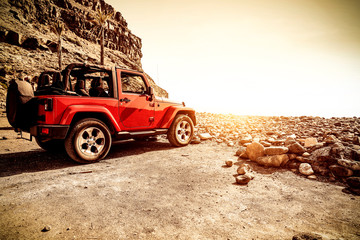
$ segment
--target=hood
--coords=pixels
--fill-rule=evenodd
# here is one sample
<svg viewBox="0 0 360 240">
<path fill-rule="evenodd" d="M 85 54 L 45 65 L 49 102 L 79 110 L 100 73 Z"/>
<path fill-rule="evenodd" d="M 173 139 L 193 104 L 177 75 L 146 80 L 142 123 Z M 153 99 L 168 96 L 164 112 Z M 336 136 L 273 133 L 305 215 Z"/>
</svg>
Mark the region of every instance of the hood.
<svg viewBox="0 0 360 240">
<path fill-rule="evenodd" d="M 156 96 L 155 99 L 156 102 L 170 103 L 172 104 L 181 105 L 185 106 L 185 103 L 183 102 L 178 101 L 169 99 L 168 98 Z"/>
</svg>

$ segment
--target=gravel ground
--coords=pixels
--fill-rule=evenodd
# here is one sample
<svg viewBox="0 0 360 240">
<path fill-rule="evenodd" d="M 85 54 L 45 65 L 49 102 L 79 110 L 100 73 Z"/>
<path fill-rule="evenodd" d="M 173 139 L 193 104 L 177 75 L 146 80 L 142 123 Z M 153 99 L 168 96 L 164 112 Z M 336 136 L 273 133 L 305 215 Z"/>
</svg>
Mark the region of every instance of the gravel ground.
<svg viewBox="0 0 360 240">
<path fill-rule="evenodd" d="M 17 134 L 10 130 L 6 118 L 0 118 L 0 164 L 0 239 L 291 239 L 294 235 L 302 232 L 319 234 L 324 239 L 360 239 L 360 226 L 359 197 L 342 192 L 343 187 L 339 184 L 309 180 L 285 169 L 259 167 L 256 163 L 249 163 L 253 169 L 254 179 L 244 186 L 235 184 L 236 167 L 240 164 L 234 155 L 236 148 L 208 141 L 182 148 L 174 148 L 162 137 L 156 142 L 142 142 L 128 141 L 115 143 L 106 159 L 98 163 L 85 165 L 80 165 L 70 160 L 65 153 L 51 153 L 43 151 L 33 142 L 17 139 Z M 232 160 L 235 164 L 231 167 L 224 167 L 225 160 Z"/>
</svg>

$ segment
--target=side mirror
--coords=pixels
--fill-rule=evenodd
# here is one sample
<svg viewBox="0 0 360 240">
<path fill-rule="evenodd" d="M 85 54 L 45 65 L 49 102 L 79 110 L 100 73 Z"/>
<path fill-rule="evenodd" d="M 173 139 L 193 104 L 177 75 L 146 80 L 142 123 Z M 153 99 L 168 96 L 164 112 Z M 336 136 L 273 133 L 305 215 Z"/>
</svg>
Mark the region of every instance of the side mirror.
<svg viewBox="0 0 360 240">
<path fill-rule="evenodd" d="M 151 96 L 155 95 L 154 94 L 154 90 L 153 87 L 149 87 L 148 89 L 150 97 Z"/>
<path fill-rule="evenodd" d="M 154 95 L 154 91 L 153 87 L 149 87 L 148 89 L 148 93 L 149 97 L 148 100 L 151 101 L 153 100 Z"/>
</svg>

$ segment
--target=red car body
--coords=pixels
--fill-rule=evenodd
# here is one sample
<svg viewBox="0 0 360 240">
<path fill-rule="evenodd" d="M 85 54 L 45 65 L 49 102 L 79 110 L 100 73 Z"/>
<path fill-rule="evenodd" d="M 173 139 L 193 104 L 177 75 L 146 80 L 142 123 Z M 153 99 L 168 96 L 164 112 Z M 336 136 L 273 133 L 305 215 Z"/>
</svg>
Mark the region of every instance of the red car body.
<svg viewBox="0 0 360 240">
<path fill-rule="evenodd" d="M 79 121 L 86 119 L 96 119 L 107 126 L 112 139 L 121 139 L 141 137 L 146 137 L 159 134 L 164 134 L 168 132 L 177 116 L 186 116 L 191 119 L 193 125 L 197 124 L 194 109 L 186 107 L 184 103 L 178 103 L 154 96 L 153 89 L 146 77 L 142 72 L 133 71 L 116 67 L 111 68 L 107 68 L 95 65 L 71 64 L 61 74 L 61 83 L 62 89 L 55 88 L 53 83 L 52 85 L 43 87 L 40 82 L 44 76 L 40 74 L 38 90 L 35 93 L 36 103 L 36 119 L 29 129 L 32 136 L 36 137 L 39 145 L 43 147 L 41 143 L 45 144 L 54 140 L 66 140 L 68 138 L 71 131 Z M 106 96 L 82 96 L 76 93 L 74 89 L 73 83 L 78 84 L 80 78 L 84 78 L 85 85 L 88 84 L 86 77 L 97 79 L 106 79 L 106 84 L 108 88 Z M 139 92 L 124 91 L 128 83 L 128 88 Z M 193 130 L 191 128 L 191 136 L 185 135 L 186 139 L 192 138 Z M 181 126 L 179 122 L 177 129 L 179 135 Z M 98 74 L 92 77 L 91 74 Z M 134 82 L 128 82 L 129 79 Z M 55 80 L 55 73 L 53 77 Z M 141 88 L 137 87 L 138 84 Z"/>
</svg>

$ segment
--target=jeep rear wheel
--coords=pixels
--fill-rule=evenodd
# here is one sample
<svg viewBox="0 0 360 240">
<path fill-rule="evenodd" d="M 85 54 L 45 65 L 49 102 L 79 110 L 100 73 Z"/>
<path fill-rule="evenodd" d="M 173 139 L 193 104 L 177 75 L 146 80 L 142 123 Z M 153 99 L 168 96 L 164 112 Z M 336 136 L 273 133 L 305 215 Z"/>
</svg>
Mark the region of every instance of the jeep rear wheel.
<svg viewBox="0 0 360 240">
<path fill-rule="evenodd" d="M 90 118 L 88 119 L 84 119 L 78 122 L 74 125 L 65 141 L 65 147 L 68 154 L 72 159 L 78 162 L 83 163 L 89 163 L 96 162 L 104 158 L 108 153 L 110 149 L 112 140 L 110 132 L 108 128 L 104 123 L 99 120 Z"/>
<path fill-rule="evenodd" d="M 35 139 L 38 145 L 43 149 L 50 152 L 60 152 L 64 151 L 64 140 L 55 139 L 51 140 L 45 140 L 38 137 L 35 138 Z"/>
<path fill-rule="evenodd" d="M 188 145 L 192 139 L 194 132 L 194 127 L 191 118 L 186 115 L 180 114 L 181 115 L 177 115 L 170 127 L 167 134 L 168 139 L 170 143 L 174 146 L 179 147 Z"/>
</svg>

